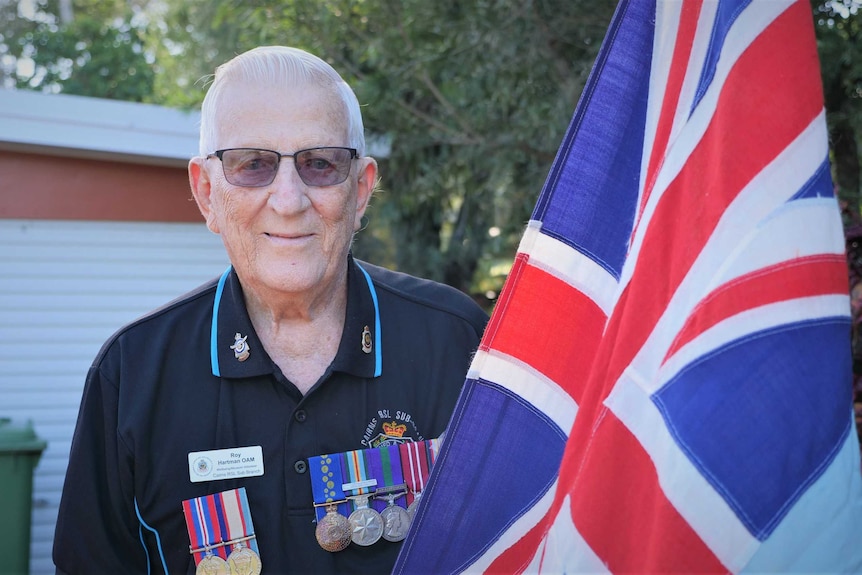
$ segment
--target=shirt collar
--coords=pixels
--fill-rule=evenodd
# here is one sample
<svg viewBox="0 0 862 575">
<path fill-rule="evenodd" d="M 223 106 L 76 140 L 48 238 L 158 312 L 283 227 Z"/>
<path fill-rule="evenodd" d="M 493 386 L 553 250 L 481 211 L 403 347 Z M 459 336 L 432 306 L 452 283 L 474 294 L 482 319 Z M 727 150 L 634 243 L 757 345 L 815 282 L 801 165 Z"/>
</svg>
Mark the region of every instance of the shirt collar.
<svg viewBox="0 0 862 575">
<path fill-rule="evenodd" d="M 211 330 L 210 349 L 212 372 L 214 376 L 229 378 L 243 378 L 271 374 L 275 365 L 263 348 L 253 327 L 245 305 L 242 288 L 235 271 L 230 266 L 220 278 L 215 293 Z M 378 377 L 382 372 L 382 352 L 380 318 L 376 291 L 370 277 L 363 267 L 349 255 L 348 260 L 348 295 L 345 324 L 340 345 L 331 369 L 366 378 Z"/>
</svg>

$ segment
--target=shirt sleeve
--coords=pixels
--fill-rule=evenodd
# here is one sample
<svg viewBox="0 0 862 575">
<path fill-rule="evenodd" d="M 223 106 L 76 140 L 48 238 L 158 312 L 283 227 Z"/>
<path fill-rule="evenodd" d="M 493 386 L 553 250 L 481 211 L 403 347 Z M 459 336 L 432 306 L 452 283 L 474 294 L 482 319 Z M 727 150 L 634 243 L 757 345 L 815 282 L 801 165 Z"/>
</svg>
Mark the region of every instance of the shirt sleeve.
<svg viewBox="0 0 862 575">
<path fill-rule="evenodd" d="M 140 525 L 136 517 L 131 452 L 119 437 L 117 416 L 119 403 L 118 384 L 110 380 L 101 370 L 98 362 L 90 369 L 86 380 L 71 449 L 54 536 L 53 559 L 58 571 L 67 575 L 90 574 L 147 573 L 147 555 L 139 536 Z"/>
</svg>

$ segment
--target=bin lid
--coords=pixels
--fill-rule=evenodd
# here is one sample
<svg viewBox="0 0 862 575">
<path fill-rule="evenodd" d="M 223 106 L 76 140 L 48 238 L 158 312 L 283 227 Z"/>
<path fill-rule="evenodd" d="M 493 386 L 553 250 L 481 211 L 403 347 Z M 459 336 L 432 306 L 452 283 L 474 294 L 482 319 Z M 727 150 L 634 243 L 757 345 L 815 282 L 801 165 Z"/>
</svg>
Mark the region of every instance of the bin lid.
<svg viewBox="0 0 862 575">
<path fill-rule="evenodd" d="M 0 417 L 0 453 L 17 452 L 42 452 L 46 447 L 47 443 L 37 437 L 32 427 L 32 422 L 28 421 L 26 425 L 17 425 L 12 422 L 11 418 Z"/>
</svg>

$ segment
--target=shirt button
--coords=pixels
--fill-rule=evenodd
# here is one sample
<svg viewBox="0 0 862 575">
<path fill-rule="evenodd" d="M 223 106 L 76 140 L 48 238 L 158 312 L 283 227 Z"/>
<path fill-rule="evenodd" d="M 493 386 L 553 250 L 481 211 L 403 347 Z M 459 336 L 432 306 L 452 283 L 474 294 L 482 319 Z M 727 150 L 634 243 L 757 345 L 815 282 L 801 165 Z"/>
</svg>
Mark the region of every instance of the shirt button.
<svg viewBox="0 0 862 575">
<path fill-rule="evenodd" d="M 305 461 L 304 460 L 300 460 L 295 462 L 294 467 L 295 471 L 299 474 L 304 474 L 307 470 L 307 465 Z"/>
<path fill-rule="evenodd" d="M 305 421 L 307 417 L 307 414 L 305 410 L 301 409 L 299 410 L 298 410 L 294 413 L 294 417 L 296 421 L 301 423 Z"/>
</svg>

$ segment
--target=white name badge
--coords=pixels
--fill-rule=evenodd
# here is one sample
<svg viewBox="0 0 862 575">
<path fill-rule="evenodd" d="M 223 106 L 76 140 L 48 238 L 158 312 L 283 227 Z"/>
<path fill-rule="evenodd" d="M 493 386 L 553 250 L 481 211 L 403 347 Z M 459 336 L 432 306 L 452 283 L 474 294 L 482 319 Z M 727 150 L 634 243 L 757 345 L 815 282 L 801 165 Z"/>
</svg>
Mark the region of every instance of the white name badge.
<svg viewBox="0 0 862 575">
<path fill-rule="evenodd" d="M 263 456 L 261 446 L 242 447 L 208 451 L 192 452 L 188 454 L 189 472 L 191 483 L 199 482 L 241 478 L 245 477 L 262 476 L 264 472 Z"/>
</svg>

